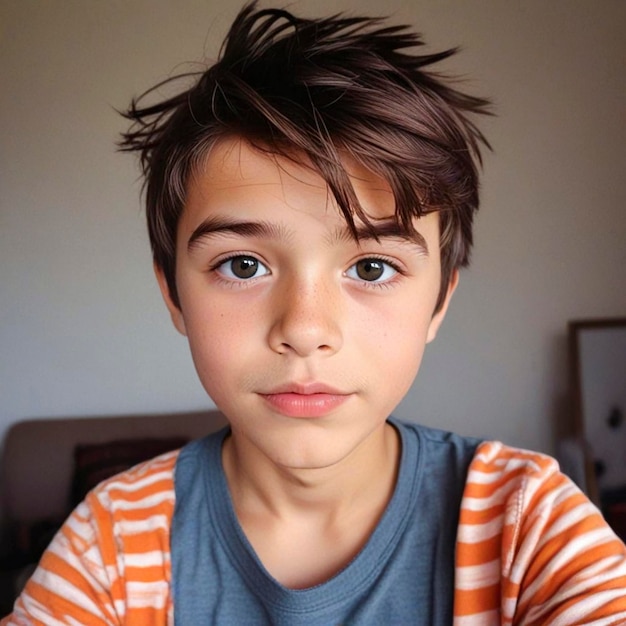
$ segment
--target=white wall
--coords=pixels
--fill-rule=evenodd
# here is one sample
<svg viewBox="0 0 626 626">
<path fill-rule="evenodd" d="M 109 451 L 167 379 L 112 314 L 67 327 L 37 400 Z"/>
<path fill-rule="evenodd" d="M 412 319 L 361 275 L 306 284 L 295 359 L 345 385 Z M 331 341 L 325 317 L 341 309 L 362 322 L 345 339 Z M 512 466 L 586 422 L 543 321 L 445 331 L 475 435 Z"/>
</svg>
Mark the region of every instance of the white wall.
<svg viewBox="0 0 626 626">
<path fill-rule="evenodd" d="M 14 421 L 32 417 L 194 409 L 210 405 L 194 375 L 184 340 L 171 328 L 152 277 L 149 251 L 139 199 L 138 169 L 132 157 L 114 153 L 116 136 L 126 126 L 114 111 L 155 82 L 188 67 L 182 63 L 213 54 L 238 6 L 227 1 L 107 0 L 1 0 L 0 15 L 0 437 Z M 493 0 L 317 0 L 292 3 L 294 9 L 317 15 L 340 9 L 394 14 L 397 21 L 414 23 L 435 47 L 462 45 L 465 51 L 447 67 L 471 77 L 470 90 L 494 97 L 499 116 L 483 124 L 496 150 L 487 158 L 473 267 L 464 274 L 451 311 L 437 341 L 429 349 L 418 381 L 397 414 L 424 423 L 549 451 L 552 445 L 552 424 L 566 394 L 565 324 L 570 318 L 626 314 L 624 271 L 626 264 L 626 141 L 625 108 L 626 4 L 620 0 L 527 0 L 520 2 Z"/>
</svg>

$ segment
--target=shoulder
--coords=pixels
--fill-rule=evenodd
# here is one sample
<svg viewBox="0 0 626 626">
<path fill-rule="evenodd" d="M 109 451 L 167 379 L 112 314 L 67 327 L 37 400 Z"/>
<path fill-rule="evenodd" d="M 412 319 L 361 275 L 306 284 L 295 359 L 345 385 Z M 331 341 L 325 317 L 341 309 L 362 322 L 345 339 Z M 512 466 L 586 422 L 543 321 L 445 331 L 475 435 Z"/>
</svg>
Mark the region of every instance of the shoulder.
<svg viewBox="0 0 626 626">
<path fill-rule="evenodd" d="M 169 536 L 174 504 L 173 478 L 178 450 L 160 456 L 136 466 L 99 484 L 73 512 L 53 540 L 15 606 L 14 618 L 29 624 L 31 616 L 39 615 L 43 623 L 77 623 L 102 624 L 116 623 L 121 615 L 128 624 L 166 623 L 172 606 L 169 590 L 170 577 Z"/>
<path fill-rule="evenodd" d="M 176 450 L 161 455 L 114 476 L 100 483 L 87 497 L 87 502 L 96 503 L 109 510 L 135 510 L 152 507 L 161 503 L 174 501 L 173 481 L 176 463 L 181 450 Z"/>
<path fill-rule="evenodd" d="M 166 555 L 169 551 L 169 532 L 175 504 L 174 477 L 176 461 L 179 454 L 178 450 L 161 455 L 105 480 L 92 490 L 69 518 L 67 527 L 73 540 L 81 544 L 81 538 L 92 540 L 85 542 L 85 548 L 91 542 L 98 545 L 98 549 L 107 565 L 118 564 L 126 555 L 161 549 Z M 79 532 L 73 533 L 73 528 Z"/>
<path fill-rule="evenodd" d="M 504 529 L 509 527 L 517 532 L 521 532 L 522 526 L 530 521 L 536 525 L 538 515 L 547 524 L 572 509 L 582 516 L 597 515 L 597 509 L 571 480 L 561 472 L 556 460 L 545 454 L 507 446 L 499 442 L 484 442 L 478 446 L 469 467 L 462 505 L 462 517 L 468 522 L 472 517 L 472 512 L 489 510 L 500 519 Z M 470 532 L 474 525 L 470 524 L 466 530 Z"/>
<path fill-rule="evenodd" d="M 168 568 L 170 527 L 175 504 L 175 495 L 173 478 L 178 451 L 173 451 L 142 463 L 99 484 L 74 511 L 61 531 L 68 549 L 77 554 L 98 554 L 98 559 L 107 571 L 116 572 L 115 578 L 142 577 L 141 570 L 151 561 L 150 565 L 158 570 L 161 577 Z M 161 555 L 157 560 L 153 557 L 157 554 Z"/>
<path fill-rule="evenodd" d="M 537 517 L 545 517 L 546 524 L 571 508 L 588 515 L 597 513 L 596 509 L 570 479 L 560 472 L 558 463 L 548 455 L 507 446 L 499 442 L 484 442 L 478 446 L 469 467 L 461 507 L 461 521 L 459 529 L 459 541 L 471 544 L 479 542 L 492 532 L 506 533 L 504 547 L 511 549 L 520 538 L 525 524 L 532 518 L 533 523 L 537 523 Z"/>
<path fill-rule="evenodd" d="M 549 456 L 541 453 L 508 446 L 498 441 L 484 441 L 478 447 L 471 467 L 476 471 L 484 471 L 490 473 L 507 473 L 535 475 L 545 475 L 559 470 L 557 461 Z"/>
<path fill-rule="evenodd" d="M 115 536 L 116 549 L 121 552 L 143 550 L 169 550 L 169 534 L 175 503 L 174 477 L 176 464 L 180 450 L 164 454 L 142 463 L 101 483 L 89 493 L 85 500 L 76 510 L 73 517 L 76 521 L 82 521 L 98 534 L 100 540 Z"/>
<path fill-rule="evenodd" d="M 478 447 L 470 465 L 462 501 L 457 540 L 457 562 L 456 577 L 457 610 L 462 614 L 469 598 L 485 613 L 497 612 L 516 623 L 549 623 L 558 615 L 564 623 L 572 623 L 573 616 L 595 616 L 592 606 L 603 597 L 599 616 L 606 617 L 625 610 L 624 590 L 626 586 L 626 549 L 608 526 L 596 508 L 570 479 L 560 472 L 558 463 L 547 455 L 506 446 L 498 442 L 485 442 Z"/>
<path fill-rule="evenodd" d="M 556 484 L 567 484 L 571 482 L 560 472 L 558 464 L 553 458 L 544 454 L 507 446 L 499 442 L 488 441 L 478 445 L 469 468 L 466 484 L 466 496 L 476 498 L 486 498 L 494 502 L 510 496 L 514 492 L 522 490 L 527 495 L 540 486 L 556 486 Z"/>
</svg>

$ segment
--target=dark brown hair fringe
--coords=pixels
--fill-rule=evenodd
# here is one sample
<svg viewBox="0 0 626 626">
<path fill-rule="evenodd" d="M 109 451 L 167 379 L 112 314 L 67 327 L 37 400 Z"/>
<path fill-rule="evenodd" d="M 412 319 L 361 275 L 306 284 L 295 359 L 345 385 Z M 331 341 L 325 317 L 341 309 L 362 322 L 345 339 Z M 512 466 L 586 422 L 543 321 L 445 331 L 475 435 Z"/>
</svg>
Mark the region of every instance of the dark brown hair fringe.
<svg viewBox="0 0 626 626">
<path fill-rule="evenodd" d="M 472 239 L 472 218 L 478 206 L 478 166 L 481 162 L 480 145 L 489 145 L 470 117 L 488 112 L 489 101 L 463 93 L 429 67 L 455 54 L 455 49 L 429 54 L 415 54 L 415 49 L 424 46 L 421 37 L 406 26 L 385 25 L 382 19 L 340 15 L 319 19 L 301 19 L 282 9 L 257 9 L 255 1 L 245 6 L 236 18 L 221 49 L 218 61 L 205 71 L 173 77 L 142 94 L 123 115 L 133 123 L 120 142 L 121 151 L 138 151 L 144 176 L 148 226 L 154 261 L 164 272 L 173 301 L 178 304 L 175 276 L 176 232 L 184 206 L 189 175 L 201 164 L 214 142 L 229 136 L 241 137 L 258 148 L 293 159 L 303 154 L 324 179 L 355 236 L 355 216 L 367 226 L 372 226 L 359 203 L 340 156 L 345 153 L 389 182 L 394 195 L 397 219 L 404 229 L 412 230 L 412 218 L 433 211 L 440 212 L 442 280 L 437 310 L 442 305 L 453 269 L 468 265 Z M 193 80 L 192 86 L 164 101 L 145 105 L 165 83 Z"/>
</svg>

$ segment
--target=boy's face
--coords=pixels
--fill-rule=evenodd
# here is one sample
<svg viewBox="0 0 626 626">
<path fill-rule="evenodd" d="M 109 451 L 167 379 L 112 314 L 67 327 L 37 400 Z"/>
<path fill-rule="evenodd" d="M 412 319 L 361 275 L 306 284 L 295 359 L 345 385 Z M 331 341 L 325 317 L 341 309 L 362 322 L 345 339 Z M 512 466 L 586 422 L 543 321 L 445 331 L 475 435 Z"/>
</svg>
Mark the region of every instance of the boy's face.
<svg viewBox="0 0 626 626">
<path fill-rule="evenodd" d="M 162 273 L 156 271 L 176 328 L 188 337 L 194 362 L 205 389 L 228 418 L 236 441 L 280 466 L 296 469 L 328 467 L 351 455 L 383 432 L 386 418 L 406 393 L 416 375 L 426 343 L 435 337 L 454 284 L 442 309 L 433 316 L 440 285 L 439 227 L 436 213 L 414 221 L 418 235 L 409 239 L 393 229 L 394 200 L 386 182 L 347 160 L 358 199 L 381 233 L 379 242 L 366 236 L 355 242 L 319 174 L 286 159 L 256 152 L 245 142 L 233 139 L 216 144 L 205 165 L 190 180 L 186 205 L 178 228 L 176 270 L 180 310 L 171 303 Z"/>
</svg>

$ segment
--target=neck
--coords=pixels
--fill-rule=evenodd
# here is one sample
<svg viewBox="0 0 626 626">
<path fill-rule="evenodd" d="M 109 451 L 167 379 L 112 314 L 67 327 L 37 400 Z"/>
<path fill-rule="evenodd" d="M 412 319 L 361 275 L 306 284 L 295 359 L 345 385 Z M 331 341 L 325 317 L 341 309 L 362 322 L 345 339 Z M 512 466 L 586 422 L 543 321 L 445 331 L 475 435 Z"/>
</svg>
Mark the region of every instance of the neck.
<svg viewBox="0 0 626 626">
<path fill-rule="evenodd" d="M 262 513 L 282 518 L 297 515 L 327 515 L 333 517 L 376 501 L 382 512 L 391 497 L 395 485 L 400 454 L 399 437 L 394 427 L 386 423 L 370 435 L 346 457 L 329 466 L 311 469 L 291 468 L 275 464 L 261 454 L 235 433 L 226 440 L 223 449 L 223 463 L 230 492 L 238 517 L 247 513 Z"/>
<path fill-rule="evenodd" d="M 278 466 L 264 457 L 260 458 L 234 435 L 226 440 L 223 450 L 223 464 L 235 510 L 240 524 L 260 560 L 273 577 L 288 588 L 304 588 L 323 583 L 347 565 L 363 547 L 374 530 L 392 496 L 396 481 L 400 454 L 399 436 L 392 426 L 385 424 L 373 433 L 346 457 L 330 466 L 312 469 L 295 469 Z"/>
</svg>

